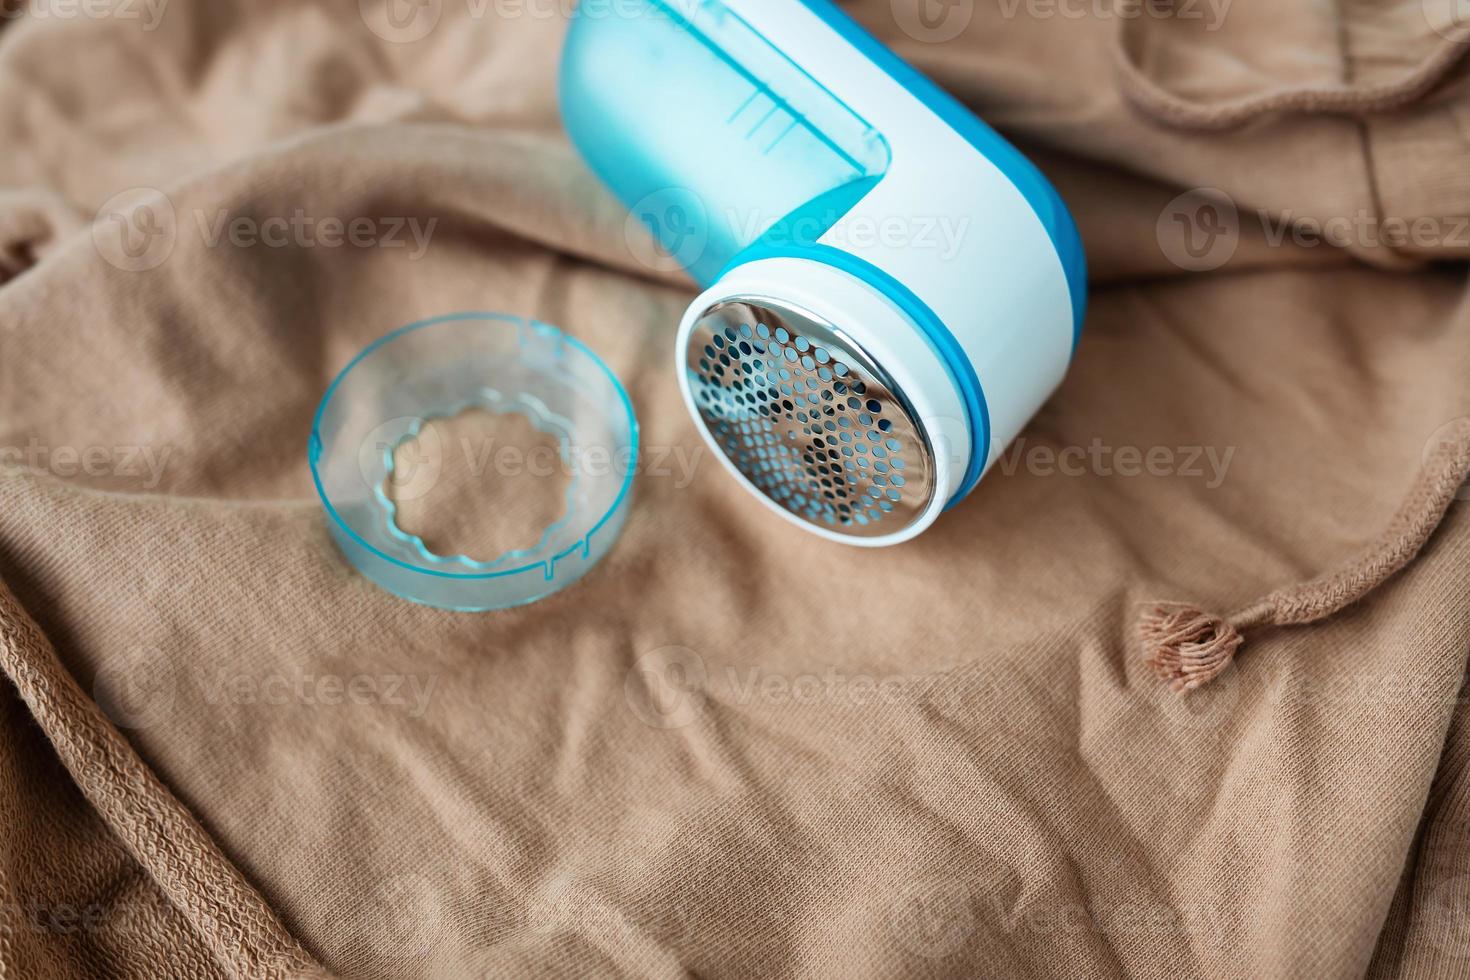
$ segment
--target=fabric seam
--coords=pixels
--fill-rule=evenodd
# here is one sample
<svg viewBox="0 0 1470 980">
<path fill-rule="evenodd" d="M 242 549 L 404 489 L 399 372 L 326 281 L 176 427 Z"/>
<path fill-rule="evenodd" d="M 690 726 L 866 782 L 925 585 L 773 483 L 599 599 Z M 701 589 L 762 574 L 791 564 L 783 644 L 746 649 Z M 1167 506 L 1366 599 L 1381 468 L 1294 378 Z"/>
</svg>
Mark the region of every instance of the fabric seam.
<svg viewBox="0 0 1470 980">
<path fill-rule="evenodd" d="M 151 770 L 62 665 L 50 643 L 0 579 L 0 663 L 39 726 L 53 744 L 62 763 L 103 820 L 224 968 L 236 976 L 274 978 L 324 975 L 322 969 L 281 924 L 259 893 L 251 886 L 192 815 Z"/>
</svg>

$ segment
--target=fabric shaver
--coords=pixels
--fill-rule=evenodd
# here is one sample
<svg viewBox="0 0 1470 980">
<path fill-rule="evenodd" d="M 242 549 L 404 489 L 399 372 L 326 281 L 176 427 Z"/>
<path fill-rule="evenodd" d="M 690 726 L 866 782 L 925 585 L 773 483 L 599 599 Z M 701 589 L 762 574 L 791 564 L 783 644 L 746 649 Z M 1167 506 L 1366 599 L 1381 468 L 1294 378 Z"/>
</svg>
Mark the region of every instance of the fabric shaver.
<svg viewBox="0 0 1470 980">
<path fill-rule="evenodd" d="M 580 153 L 658 243 L 655 258 L 682 265 L 703 288 L 680 322 L 675 353 L 681 390 L 709 446 L 733 474 L 778 514 L 823 537 L 858 545 L 890 545 L 914 537 L 969 491 L 1061 381 L 1076 345 L 1086 300 L 1085 264 L 1075 224 L 1056 192 L 1032 164 L 980 120 L 825 0 L 583 0 L 570 26 L 560 71 L 560 103 L 566 129 Z"/>
</svg>

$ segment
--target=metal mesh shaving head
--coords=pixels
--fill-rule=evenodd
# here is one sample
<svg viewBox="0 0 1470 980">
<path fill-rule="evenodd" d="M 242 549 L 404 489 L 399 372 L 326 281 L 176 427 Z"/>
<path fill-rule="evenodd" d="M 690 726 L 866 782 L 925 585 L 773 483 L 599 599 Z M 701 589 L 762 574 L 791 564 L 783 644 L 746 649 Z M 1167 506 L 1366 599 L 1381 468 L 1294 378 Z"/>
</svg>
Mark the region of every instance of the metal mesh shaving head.
<svg viewBox="0 0 1470 980">
<path fill-rule="evenodd" d="M 687 381 L 702 423 L 739 472 L 779 506 L 814 526 L 856 537 L 872 537 L 900 532 L 924 513 L 936 492 L 933 452 L 908 402 L 891 379 L 864 350 L 834 326 L 805 311 L 772 299 L 744 297 L 714 304 L 700 316 L 691 332 L 686 355 Z"/>
</svg>

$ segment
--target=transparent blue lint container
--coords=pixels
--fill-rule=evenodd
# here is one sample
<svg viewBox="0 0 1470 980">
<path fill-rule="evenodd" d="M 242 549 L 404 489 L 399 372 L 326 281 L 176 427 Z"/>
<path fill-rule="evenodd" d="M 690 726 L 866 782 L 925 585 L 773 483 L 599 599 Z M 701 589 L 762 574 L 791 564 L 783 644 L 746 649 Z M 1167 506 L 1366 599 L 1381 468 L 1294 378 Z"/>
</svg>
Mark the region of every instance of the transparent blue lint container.
<svg viewBox="0 0 1470 980">
<path fill-rule="evenodd" d="M 540 599 L 579 579 L 604 555 L 619 535 L 627 514 L 637 459 L 638 429 L 630 399 L 612 372 L 588 347 L 549 325 L 508 315 L 474 312 L 423 320 L 388 334 L 359 353 L 331 383 L 317 411 L 309 444 L 309 464 L 335 540 L 348 560 L 373 582 L 398 596 L 427 605 L 467 612 L 501 609 Z M 488 558 L 436 553 L 423 539 L 401 527 L 389 490 L 398 450 L 434 420 L 451 419 L 468 409 L 519 414 L 555 442 L 566 475 L 544 512 L 558 515 L 543 528 L 530 529 L 534 544 Z"/>
</svg>

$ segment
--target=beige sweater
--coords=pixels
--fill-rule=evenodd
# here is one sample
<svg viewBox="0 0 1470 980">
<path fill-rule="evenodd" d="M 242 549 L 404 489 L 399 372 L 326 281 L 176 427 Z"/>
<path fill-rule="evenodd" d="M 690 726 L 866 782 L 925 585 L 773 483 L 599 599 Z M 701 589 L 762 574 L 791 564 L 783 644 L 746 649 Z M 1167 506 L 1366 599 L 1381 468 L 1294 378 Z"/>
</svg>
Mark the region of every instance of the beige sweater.
<svg viewBox="0 0 1470 980">
<path fill-rule="evenodd" d="M 915 543 L 871 555 L 789 532 L 704 457 L 669 368 L 673 328 L 692 287 L 642 264 L 636 235 L 559 135 L 553 85 L 565 4 L 444 1 L 339 1 L 133 0 L 102 8 L 26 0 L 0 30 L 0 669 L 0 977 L 425 976 L 1431 977 L 1470 974 L 1470 723 L 1461 692 L 1470 648 L 1470 508 L 1451 471 L 1470 410 L 1470 86 L 1452 0 L 1330 4 L 993 2 L 855 4 L 858 18 L 1037 157 L 1079 216 L 1094 295 L 1069 379 L 976 492 Z M 603 564 L 571 590 L 521 610 L 463 616 L 404 604 L 356 576 L 332 547 L 304 462 L 311 415 L 327 382 L 359 349 L 394 326 L 465 308 L 502 310 L 554 322 L 596 348 L 631 390 L 648 452 L 690 463 L 644 470 L 625 534 Z M 1220 615 L 1350 563 L 1383 535 L 1405 500 L 1418 500 L 1392 577 L 1318 622 L 1156 620 L 1148 643 L 1205 644 L 1220 676 L 1182 697 L 1157 679 L 1137 630 L 1141 606 L 1171 598 Z M 252 239 L 272 219 L 318 231 L 326 220 L 434 228 L 425 244 L 337 244 L 303 233 Z M 1228 665 L 1213 644 L 1227 624 L 1249 634 Z M 1424 459 L 1440 461 L 1432 502 L 1414 484 Z"/>
</svg>

